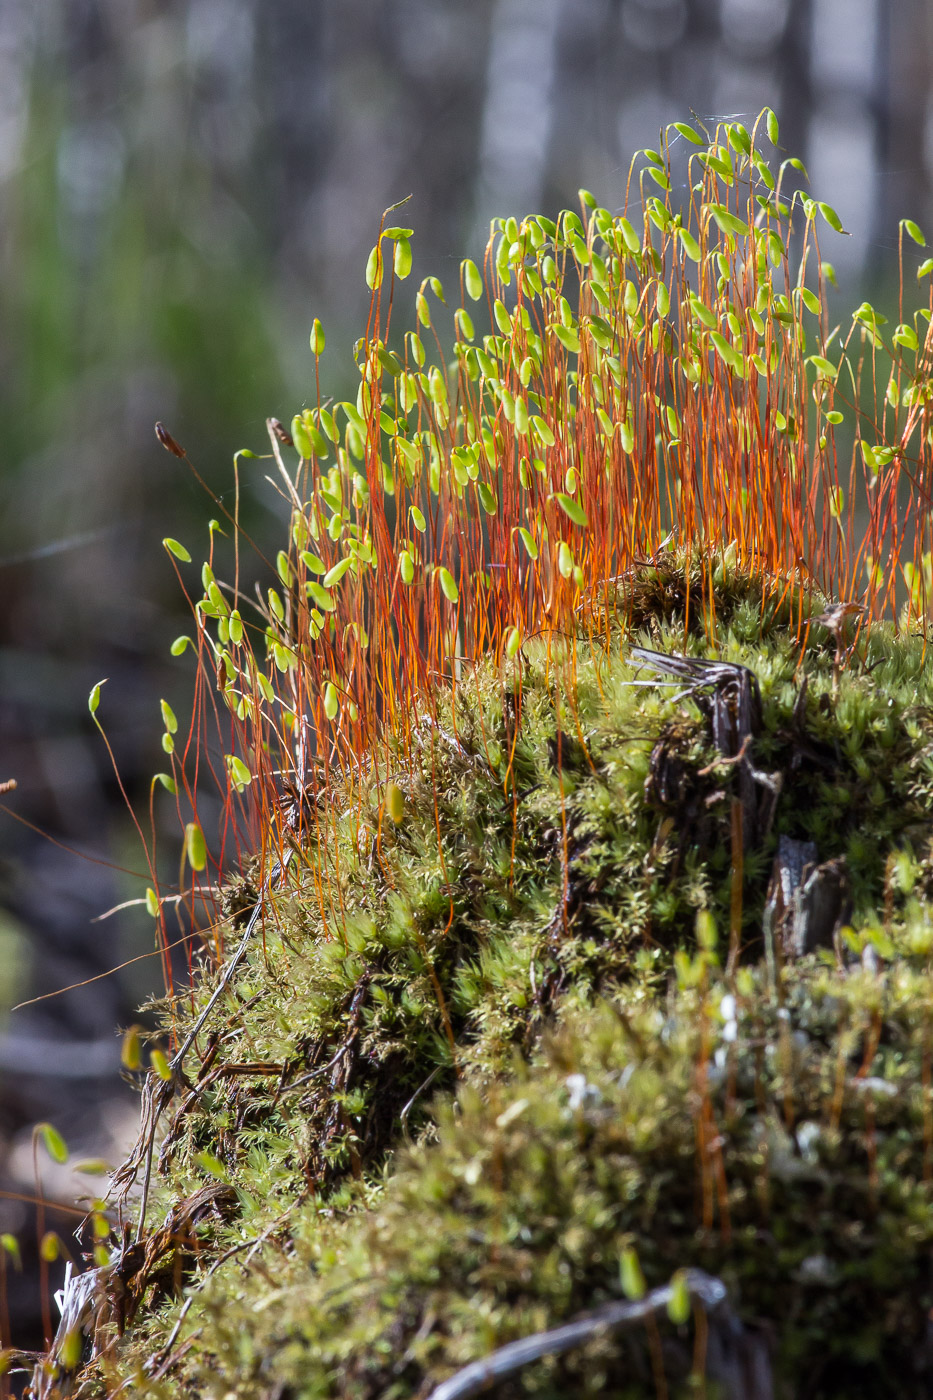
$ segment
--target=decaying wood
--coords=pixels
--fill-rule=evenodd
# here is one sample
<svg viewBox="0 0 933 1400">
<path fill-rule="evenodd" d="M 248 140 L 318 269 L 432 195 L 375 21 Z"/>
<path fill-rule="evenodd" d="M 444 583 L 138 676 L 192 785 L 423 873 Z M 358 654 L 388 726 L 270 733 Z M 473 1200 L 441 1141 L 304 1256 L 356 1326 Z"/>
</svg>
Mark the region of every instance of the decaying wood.
<svg viewBox="0 0 933 1400">
<path fill-rule="evenodd" d="M 697 700 L 707 714 L 715 747 L 736 770 L 738 795 L 742 808 L 742 838 L 745 849 L 754 849 L 769 833 L 781 784 L 780 775 L 763 773 L 752 764 L 753 743 L 760 730 L 762 717 L 760 690 L 756 675 L 747 667 L 737 664 L 663 653 L 635 646 L 631 653 L 633 660 L 683 683 L 685 692 Z"/>
<path fill-rule="evenodd" d="M 789 961 L 821 948 L 834 948 L 839 931 L 851 915 L 848 874 L 844 856 L 820 864 L 817 844 L 781 835 L 766 899 L 763 922 L 767 959 L 773 976 L 776 958 Z"/>
<path fill-rule="evenodd" d="M 196 1227 L 213 1216 L 219 1223 L 229 1218 L 238 1205 L 237 1191 L 226 1183 L 213 1181 L 171 1208 L 162 1225 L 143 1240 L 126 1246 L 112 1263 L 74 1275 L 69 1269 L 61 1297 L 61 1316 L 47 1364 L 36 1369 L 32 1391 L 33 1400 L 51 1400 L 71 1393 L 77 1368 L 65 1366 L 63 1359 L 68 1339 L 77 1333 L 89 1339 L 96 1355 L 103 1337 L 121 1332 L 130 1324 L 146 1294 L 153 1288 L 177 1291 L 200 1250 Z"/>
</svg>

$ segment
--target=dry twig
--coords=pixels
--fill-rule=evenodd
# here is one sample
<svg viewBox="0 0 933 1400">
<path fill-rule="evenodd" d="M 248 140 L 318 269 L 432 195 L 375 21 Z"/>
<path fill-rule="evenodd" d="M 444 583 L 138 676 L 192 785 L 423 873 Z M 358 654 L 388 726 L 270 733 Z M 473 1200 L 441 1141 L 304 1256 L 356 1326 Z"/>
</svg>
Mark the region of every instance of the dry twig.
<svg viewBox="0 0 933 1400">
<path fill-rule="evenodd" d="M 464 1367 L 434 1389 L 427 1400 L 467 1400 L 547 1356 L 558 1356 L 583 1345 L 596 1335 L 612 1330 L 631 1327 L 652 1318 L 668 1306 L 674 1294 L 672 1283 L 651 1291 L 640 1300 L 611 1302 L 562 1326 L 519 1339 Z M 686 1270 L 685 1281 L 689 1296 L 709 1313 L 722 1308 L 727 1298 L 726 1286 L 717 1278 L 698 1270 Z"/>
</svg>

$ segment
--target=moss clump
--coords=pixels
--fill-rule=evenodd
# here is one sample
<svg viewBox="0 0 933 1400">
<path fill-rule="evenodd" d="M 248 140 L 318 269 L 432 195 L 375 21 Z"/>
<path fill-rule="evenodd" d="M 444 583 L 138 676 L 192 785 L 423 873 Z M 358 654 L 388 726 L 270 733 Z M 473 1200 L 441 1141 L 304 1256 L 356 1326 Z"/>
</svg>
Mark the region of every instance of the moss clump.
<svg viewBox="0 0 933 1400">
<path fill-rule="evenodd" d="M 408 1396 L 501 1343 L 551 1326 L 620 1294 L 620 1257 L 634 1245 L 649 1286 L 664 1282 L 687 1261 L 720 1274 L 743 1318 L 770 1330 L 784 1394 L 836 1395 L 928 1393 L 925 1340 L 933 1218 L 924 1170 L 922 1011 L 933 987 L 927 971 L 842 977 L 812 963 L 789 978 L 785 1008 L 777 1008 L 756 973 L 742 978 L 736 1019 L 717 979 L 675 992 L 661 1007 L 625 994 L 569 1013 L 531 1062 L 482 1095 L 469 1086 L 440 1110 L 437 1142 L 405 1153 L 387 1185 L 348 1216 L 349 1198 L 307 1205 L 291 1217 L 287 1249 L 267 1247 L 256 1271 L 233 1268 L 206 1288 L 197 1309 L 200 1334 L 180 1370 L 191 1393 L 256 1395 L 279 1383 L 290 1396 Z M 509 1394 L 652 1396 L 655 1391 L 643 1335 L 623 1345 L 608 1341 L 529 1372 Z M 876 1016 L 892 1043 L 876 1055 L 870 1078 L 858 1076 Z M 689 1359 L 690 1328 L 678 1338 Z"/>
<path fill-rule="evenodd" d="M 764 579 L 734 578 L 722 564 L 712 596 L 720 623 L 714 651 L 675 601 L 690 594 L 684 563 L 671 556 L 608 598 L 601 634 L 531 639 L 512 663 L 479 666 L 419 715 L 381 768 L 334 772 L 302 818 L 287 885 L 267 898 L 264 925 L 192 1056 L 163 1146 L 147 1217 L 155 1222 L 217 1178 L 235 1188 L 237 1205 L 207 1215 L 160 1257 L 158 1279 L 124 1264 L 119 1283 L 140 1304 L 133 1325 L 84 1379 L 85 1394 L 130 1377 L 140 1394 L 413 1397 L 489 1349 L 620 1296 L 620 1257 L 634 1249 L 649 1287 L 692 1265 L 721 1276 L 742 1323 L 767 1341 L 779 1396 L 926 1395 L 933 1377 L 927 1338 L 933 1233 L 933 922 L 928 897 L 933 845 L 933 686 L 924 665 L 925 640 L 870 627 L 840 673 L 834 637 L 805 618 L 822 605 Z M 653 1396 L 664 1381 L 676 1394 L 702 1353 L 693 1325 L 666 1324 L 541 1363 L 505 1385 L 503 1394 Z M 780 835 L 816 842 L 820 861 L 847 858 L 851 920 L 830 948 L 773 970 L 762 961 L 762 919 L 772 859 Z M 760 687 L 761 719 L 740 763 L 716 750 L 707 687 L 657 685 L 630 652 L 636 643 L 750 667 Z M 780 794 L 734 876 L 734 810 L 746 759 Z M 170 1009 L 181 1033 L 194 1015 L 188 1000 Z"/>
</svg>

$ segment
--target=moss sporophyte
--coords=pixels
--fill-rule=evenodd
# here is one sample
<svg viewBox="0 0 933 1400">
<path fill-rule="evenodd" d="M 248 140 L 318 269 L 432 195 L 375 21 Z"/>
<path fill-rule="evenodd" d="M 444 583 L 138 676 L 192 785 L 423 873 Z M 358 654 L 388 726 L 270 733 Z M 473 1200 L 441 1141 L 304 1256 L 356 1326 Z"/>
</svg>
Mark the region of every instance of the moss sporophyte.
<svg viewBox="0 0 933 1400">
<path fill-rule="evenodd" d="M 933 683 L 925 656 L 932 598 L 929 260 L 916 270 L 926 303 L 909 309 L 904 274 L 923 233 L 903 220 L 897 327 L 864 303 L 846 327 L 831 327 L 824 243 L 842 229 L 836 213 L 800 190 L 800 162 L 780 158 L 777 121 L 767 112 L 752 130 L 730 122 L 710 136 L 678 123 L 636 161 L 621 214 L 581 191 L 581 214 L 495 221 L 482 269 L 465 260 L 454 314 L 436 277 L 420 283 L 413 329 L 392 323 L 412 262 L 410 229 L 383 226 L 367 267 L 372 313 L 356 349 L 356 402 L 320 398 L 324 330 L 314 322 L 315 403 L 268 432 L 273 473 L 290 516 L 288 541 L 250 594 L 235 516 L 213 523 L 190 635 L 171 649 L 196 655 L 198 682 L 188 723 L 162 705 L 168 768 L 152 782 L 174 796 L 184 836 L 180 890 L 146 895 L 167 947 L 170 911 L 213 909 L 203 933 L 204 971 L 162 1006 L 166 1046 L 143 1076 L 138 1148 L 115 1176 L 96 1255 L 66 1290 L 60 1332 L 32 1384 L 36 1395 L 451 1397 L 473 1394 L 492 1377 L 502 1395 L 922 1396 L 933 1387 L 928 1321 L 933 1300 Z M 220 788 L 223 815 L 216 827 L 194 774 Z M 190 550 L 165 542 L 189 596 Z M 142 1064 L 137 1031 L 125 1063 Z"/>
</svg>

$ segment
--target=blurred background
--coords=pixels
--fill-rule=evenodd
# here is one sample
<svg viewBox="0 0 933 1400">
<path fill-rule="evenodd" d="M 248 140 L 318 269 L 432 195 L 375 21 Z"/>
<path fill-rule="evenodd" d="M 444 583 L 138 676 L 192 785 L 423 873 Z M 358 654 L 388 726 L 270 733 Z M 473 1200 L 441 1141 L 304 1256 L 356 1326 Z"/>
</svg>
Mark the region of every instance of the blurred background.
<svg viewBox="0 0 933 1400">
<path fill-rule="evenodd" d="M 415 275 L 402 287 L 397 314 L 411 324 L 416 283 L 429 272 L 454 286 L 461 256 L 481 257 L 491 216 L 575 208 L 580 185 L 611 209 L 622 205 L 631 155 L 672 119 L 739 117 L 750 124 L 764 104 L 778 112 L 785 151 L 805 159 L 815 195 L 835 205 L 852 237 L 834 240 L 840 310 L 891 295 L 900 216 L 933 228 L 933 6 L 923 0 L 46 0 L 0 0 L 0 778 L 18 786 L 0 816 L 0 1233 L 19 1237 L 25 1273 L 0 1249 L 10 1307 L 2 1340 L 41 1344 L 35 1232 L 32 1124 L 52 1120 L 76 1156 L 119 1158 L 137 1123 L 135 1094 L 120 1081 L 117 1027 L 136 1020 L 139 1003 L 162 986 L 151 921 L 134 905 L 95 923 L 109 908 L 142 896 L 146 883 L 114 867 L 143 870 L 141 852 L 85 701 L 92 684 L 107 675 L 100 712 L 128 790 L 144 813 L 150 775 L 161 767 L 159 696 L 185 714 L 192 669 L 167 651 L 188 617 L 160 539 L 170 533 L 203 558 L 213 506 L 184 465 L 158 447 L 152 425 L 162 418 L 218 495 L 230 492 L 234 450 L 264 450 L 264 417 L 288 418 L 312 396 L 309 325 L 320 316 L 328 336 L 321 368 L 325 393 L 356 393 L 350 347 L 365 325 L 364 265 L 384 208 L 411 193 L 401 220 L 415 229 Z M 249 528 L 274 551 L 282 541 L 282 513 L 258 463 L 242 467 Z M 43 1194 L 64 1204 L 95 1185 L 40 1156 Z M 162 847 L 177 870 L 176 822 L 169 800 L 158 807 Z M 9 1013 L 12 1004 L 97 977 L 87 985 Z M 72 1216 L 51 1208 L 46 1223 L 67 1237 Z"/>
</svg>

